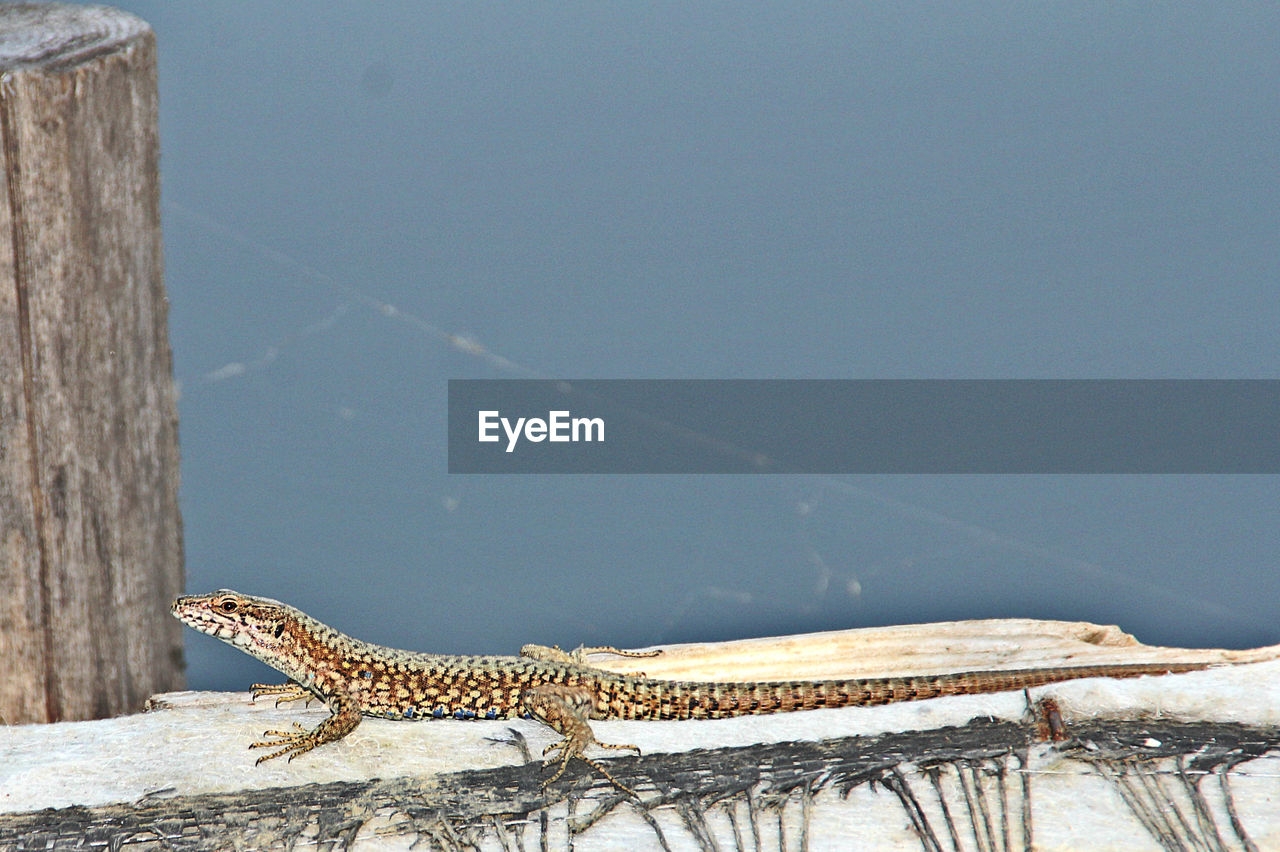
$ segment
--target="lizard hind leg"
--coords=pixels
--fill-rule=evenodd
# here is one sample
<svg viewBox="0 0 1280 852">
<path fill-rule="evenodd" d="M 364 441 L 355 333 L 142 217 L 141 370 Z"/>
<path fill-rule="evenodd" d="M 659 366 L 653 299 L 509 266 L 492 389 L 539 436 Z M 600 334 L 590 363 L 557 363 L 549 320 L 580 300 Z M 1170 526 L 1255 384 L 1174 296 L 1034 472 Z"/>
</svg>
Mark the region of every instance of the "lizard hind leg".
<svg viewBox="0 0 1280 852">
<path fill-rule="evenodd" d="M 521 657 L 547 662 L 579 665 L 591 668 L 599 668 L 590 662 L 589 657 L 594 654 L 608 654 L 621 657 L 634 658 L 649 658 L 661 655 L 662 650 L 638 651 L 625 650 L 610 646 L 580 646 L 572 651 L 566 651 L 556 646 L 546 646 L 534 644 L 525 644 L 520 651 Z"/>
<path fill-rule="evenodd" d="M 524 707 L 532 716 L 550 727 L 562 736 L 561 740 L 546 747 L 543 751 L 544 758 L 551 751 L 559 750 L 559 754 L 547 760 L 548 765 L 554 762 L 559 764 L 557 771 L 541 784 L 544 789 L 562 777 L 572 759 L 576 757 L 600 773 L 616 787 L 631 796 L 639 798 L 634 791 L 620 782 L 601 764 L 585 755 L 585 749 L 592 745 L 608 749 L 641 751 L 636 745 L 600 743 L 596 740 L 588 722 L 593 701 L 593 694 L 589 688 L 554 684 L 545 684 L 528 690 L 521 696 Z"/>
</svg>

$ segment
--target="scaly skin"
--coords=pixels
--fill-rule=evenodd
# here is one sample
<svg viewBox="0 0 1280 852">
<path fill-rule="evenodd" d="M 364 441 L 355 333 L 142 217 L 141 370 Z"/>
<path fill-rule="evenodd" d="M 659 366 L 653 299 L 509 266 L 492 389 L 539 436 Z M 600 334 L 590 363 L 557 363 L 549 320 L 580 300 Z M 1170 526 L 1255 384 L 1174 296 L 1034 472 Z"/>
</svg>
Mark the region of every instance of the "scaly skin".
<svg viewBox="0 0 1280 852">
<path fill-rule="evenodd" d="M 276 749 L 256 762 L 288 754 L 290 760 L 322 744 L 339 740 L 352 731 L 363 716 L 410 720 L 446 717 L 496 719 L 535 717 L 564 737 L 543 753 L 559 748 L 558 770 L 543 786 L 558 780 L 573 757 L 582 759 L 627 793 L 634 794 L 583 752 L 589 746 L 640 751 L 634 746 L 597 743 L 587 721 L 591 719 L 661 720 L 718 718 L 837 707 L 877 705 L 945 696 L 1016 690 L 1067 680 L 1094 677 L 1120 678 L 1207 669 L 1208 663 L 1116 664 L 822 681 L 728 682 L 666 681 L 611 672 L 586 665 L 584 653 L 571 654 L 552 648 L 525 646 L 520 657 L 435 655 L 387 648 L 350 637 L 285 604 L 224 589 L 207 595 L 179 597 L 172 606 L 173 614 L 192 628 L 225 641 L 285 674 L 291 682 L 279 686 L 254 684 L 253 696 L 276 695 L 281 702 L 314 697 L 328 705 L 333 714 L 312 731 L 269 731 L 249 748 Z M 610 649 L 586 649 L 640 656 Z"/>
</svg>

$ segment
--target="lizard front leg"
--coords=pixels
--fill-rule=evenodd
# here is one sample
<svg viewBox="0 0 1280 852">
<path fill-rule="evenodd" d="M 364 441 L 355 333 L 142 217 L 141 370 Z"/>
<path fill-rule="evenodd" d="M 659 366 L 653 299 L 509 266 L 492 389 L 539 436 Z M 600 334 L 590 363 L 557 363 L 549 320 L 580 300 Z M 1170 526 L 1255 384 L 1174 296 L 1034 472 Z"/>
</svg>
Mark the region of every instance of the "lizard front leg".
<svg viewBox="0 0 1280 852">
<path fill-rule="evenodd" d="M 615 786 L 631 796 L 638 798 L 636 793 L 613 777 L 603 765 L 583 754 L 586 748 L 593 745 L 609 749 L 641 751 L 637 746 L 602 743 L 596 740 L 588 722 L 595 697 L 589 688 L 557 684 L 544 684 L 525 691 L 521 698 L 524 708 L 534 717 L 562 735 L 562 739 L 544 749 L 543 755 L 558 749 L 560 754 L 546 762 L 559 762 L 559 767 L 553 776 L 541 784 L 544 789 L 563 775 L 570 760 L 576 757 L 598 771 Z"/>
<path fill-rule="evenodd" d="M 255 765 L 288 753 L 290 761 L 324 743 L 336 741 L 346 736 L 359 724 L 362 715 L 358 703 L 349 696 L 339 694 L 330 698 L 327 702 L 333 714 L 309 732 L 298 723 L 294 723 L 294 731 L 283 731 L 271 730 L 264 732 L 263 736 L 275 738 L 252 743 L 249 748 L 274 748 L 279 750 L 256 759 Z"/>
</svg>

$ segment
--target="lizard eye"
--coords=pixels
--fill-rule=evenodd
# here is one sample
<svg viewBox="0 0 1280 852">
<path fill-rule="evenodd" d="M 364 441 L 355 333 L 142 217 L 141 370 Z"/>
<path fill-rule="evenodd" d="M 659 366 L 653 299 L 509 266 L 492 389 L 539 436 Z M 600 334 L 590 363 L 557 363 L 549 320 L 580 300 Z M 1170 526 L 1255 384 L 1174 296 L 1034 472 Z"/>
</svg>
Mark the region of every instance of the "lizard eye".
<svg viewBox="0 0 1280 852">
<path fill-rule="evenodd" d="M 223 600 L 218 604 L 218 608 L 225 613 L 235 613 L 238 609 L 238 603 L 233 599 L 228 598 Z"/>
</svg>

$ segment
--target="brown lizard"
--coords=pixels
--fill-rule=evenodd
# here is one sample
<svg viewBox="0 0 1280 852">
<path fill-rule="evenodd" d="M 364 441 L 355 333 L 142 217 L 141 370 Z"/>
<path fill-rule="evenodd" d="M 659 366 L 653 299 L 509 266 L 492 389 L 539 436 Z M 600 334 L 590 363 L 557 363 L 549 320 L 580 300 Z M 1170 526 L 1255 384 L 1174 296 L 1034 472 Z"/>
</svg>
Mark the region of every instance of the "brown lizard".
<svg viewBox="0 0 1280 852">
<path fill-rule="evenodd" d="M 631 656 L 652 656 L 602 647 L 570 653 L 542 646 L 526 646 L 519 656 L 449 656 L 397 650 L 354 639 L 279 601 L 222 590 L 206 595 L 179 597 L 171 607 L 175 616 L 196 630 L 217 637 L 284 673 L 291 681 L 280 685 L 253 684 L 253 698 L 274 694 L 280 702 L 316 698 L 325 703 L 333 714 L 310 732 L 295 723 L 295 731 L 269 731 L 249 748 L 276 749 L 256 762 L 288 754 L 290 760 L 322 744 L 342 739 L 366 716 L 403 720 L 442 718 L 483 719 L 535 718 L 555 730 L 563 738 L 543 751 L 544 756 L 557 749 L 559 767 L 543 788 L 562 777 L 571 758 L 580 758 L 625 792 L 635 794 L 584 752 L 590 746 L 640 752 L 636 746 L 598 743 L 588 723 L 592 719 L 653 720 L 708 719 L 838 707 L 878 705 L 947 696 L 1023 689 L 1066 680 L 1094 677 L 1119 678 L 1203 670 L 1209 663 L 1096 664 L 1083 666 L 816 681 L 741 682 L 683 682 L 620 674 L 586 665 L 585 654 L 599 650 Z"/>
</svg>

